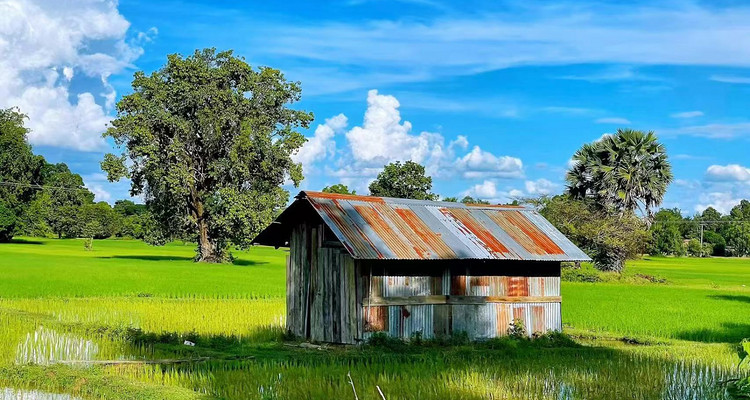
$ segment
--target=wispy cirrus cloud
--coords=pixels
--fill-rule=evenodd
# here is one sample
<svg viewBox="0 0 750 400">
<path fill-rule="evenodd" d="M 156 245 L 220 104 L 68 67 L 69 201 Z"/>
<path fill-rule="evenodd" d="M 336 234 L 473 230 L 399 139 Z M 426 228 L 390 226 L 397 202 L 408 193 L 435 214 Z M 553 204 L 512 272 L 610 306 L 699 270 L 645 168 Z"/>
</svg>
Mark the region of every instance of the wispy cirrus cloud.
<svg viewBox="0 0 750 400">
<path fill-rule="evenodd" d="M 696 111 L 698 110 L 694 111 L 690 111 L 678 112 L 670 114 L 670 118 L 685 119 L 694 118 L 703 116 L 705 114 L 701 111 Z"/>
<path fill-rule="evenodd" d="M 256 56 L 265 59 L 295 59 L 297 64 L 288 66 L 288 70 L 346 66 L 340 72 L 355 71 L 340 88 L 326 84 L 326 91 L 348 90 L 355 86 L 382 85 L 389 82 L 424 81 L 447 76 L 467 75 L 513 67 L 535 65 L 608 64 L 615 66 L 599 73 L 587 75 L 571 75 L 566 78 L 599 81 L 632 80 L 657 81 L 661 78 L 642 73 L 632 65 L 688 65 L 750 67 L 750 43 L 736 38 L 750 35 L 750 7 L 713 8 L 690 4 L 666 7 L 593 3 L 585 5 L 569 4 L 551 6 L 537 5 L 511 6 L 499 11 L 472 15 L 440 16 L 426 19 L 370 20 L 351 22 L 318 21 L 308 23 L 296 21 L 292 23 L 265 21 L 242 27 L 241 31 L 252 31 L 246 44 Z M 305 75 L 291 74 L 296 80 Z"/>
<path fill-rule="evenodd" d="M 594 122 L 600 124 L 610 124 L 623 125 L 627 125 L 631 124 L 631 121 L 625 118 L 619 117 L 607 117 L 603 118 L 600 118 L 595 120 Z"/>
<path fill-rule="evenodd" d="M 750 76 L 725 75 L 712 75 L 709 79 L 713 81 L 725 83 L 740 84 L 750 84 Z"/>
<path fill-rule="evenodd" d="M 658 134 L 665 137 L 672 136 L 689 136 L 706 138 L 711 139 L 723 139 L 727 140 L 745 138 L 750 138 L 750 122 L 738 122 L 734 123 L 717 123 L 698 125 L 692 125 L 675 128 L 666 128 L 657 130 Z"/>
</svg>

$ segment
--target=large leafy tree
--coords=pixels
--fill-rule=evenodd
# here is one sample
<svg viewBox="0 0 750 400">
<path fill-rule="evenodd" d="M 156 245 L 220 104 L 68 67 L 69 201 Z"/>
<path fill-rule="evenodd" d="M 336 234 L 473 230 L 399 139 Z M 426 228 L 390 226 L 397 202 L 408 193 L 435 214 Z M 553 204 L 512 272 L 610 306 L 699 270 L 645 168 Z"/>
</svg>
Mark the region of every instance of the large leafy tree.
<svg viewBox="0 0 750 400">
<path fill-rule="evenodd" d="M 78 219 L 84 205 L 93 204 L 94 194 L 84 187 L 84 183 L 81 176 L 70 171 L 67 165 L 63 163 L 45 165 L 42 173 L 45 186 L 43 198 L 47 205 L 46 220 L 53 233 L 60 237 L 75 237 L 80 236 L 80 224 Z"/>
<path fill-rule="evenodd" d="M 384 169 L 369 186 L 370 194 L 374 196 L 415 199 L 420 200 L 436 200 L 438 196 L 431 192 L 432 186 L 432 178 L 425 175 L 425 167 L 413 161 L 407 161 L 402 163 L 398 161 L 384 166 Z"/>
<path fill-rule="evenodd" d="M 35 196 L 36 190 L 31 185 L 39 185 L 41 181 L 41 170 L 45 163 L 43 157 L 34 155 L 26 137 L 29 130 L 23 126 L 26 116 L 16 109 L 10 109 L 0 109 L 0 183 L 0 225 L 0 242 L 10 241 L 21 224 L 30 203 Z"/>
<path fill-rule="evenodd" d="M 652 209 L 660 204 L 667 189 L 673 178 L 665 147 L 658 141 L 654 133 L 628 129 L 619 129 L 615 134 L 605 136 L 601 140 L 585 145 L 573 155 L 574 166 L 567 172 L 566 178 L 569 193 L 577 198 L 592 198 L 601 208 L 615 210 L 621 214 L 639 211 L 648 217 L 652 218 Z"/>
<path fill-rule="evenodd" d="M 649 232 L 642 220 L 631 213 L 621 216 L 606 211 L 597 206 L 590 200 L 578 200 L 566 195 L 552 196 L 529 201 L 538 207 L 541 214 L 547 219 L 558 229 L 589 255 L 593 259 L 595 267 L 601 270 L 621 272 L 624 267 L 626 259 L 634 258 L 641 254 L 649 238 Z"/>
<path fill-rule="evenodd" d="M 728 222 L 723 232 L 726 239 L 727 250 L 731 250 L 731 254 L 737 256 L 745 256 L 750 255 L 750 221 L 750 201 L 746 200 L 742 200 L 739 204 L 732 208 L 729 215 Z"/>
<path fill-rule="evenodd" d="M 327 193 L 340 194 L 351 195 L 355 195 L 357 191 L 353 190 L 350 190 L 347 185 L 346 185 L 339 183 L 340 184 L 336 184 L 324 187 L 321 192 Z"/>
<path fill-rule="evenodd" d="M 251 240 L 277 213 L 288 202 L 288 192 L 280 187 L 289 178 L 296 186 L 302 179 L 302 167 L 290 158 L 306 141 L 296 129 L 308 127 L 313 118 L 311 113 L 290 108 L 290 104 L 300 100 L 301 91 L 298 83 L 286 81 L 280 71 L 270 68 L 253 69 L 244 59 L 233 56 L 231 51 L 222 52 L 206 49 L 185 57 L 175 54 L 169 56 L 165 66 L 149 75 L 137 71 L 132 84 L 133 93 L 123 97 L 117 104 L 117 117 L 105 134 L 125 150 L 121 156 L 107 154 L 101 165 L 112 181 L 126 176 L 131 179 L 131 194 L 144 197 L 161 234 L 150 236 L 152 243 L 159 244 L 171 237 L 198 239 L 197 261 L 218 262 L 226 259 L 228 245 L 249 246 Z"/>
<path fill-rule="evenodd" d="M 652 237 L 649 252 L 655 255 L 677 255 L 679 256 L 684 254 L 683 243 L 683 237 L 681 230 L 684 220 L 679 209 L 663 209 L 658 211 L 655 216 L 651 229 Z"/>
</svg>

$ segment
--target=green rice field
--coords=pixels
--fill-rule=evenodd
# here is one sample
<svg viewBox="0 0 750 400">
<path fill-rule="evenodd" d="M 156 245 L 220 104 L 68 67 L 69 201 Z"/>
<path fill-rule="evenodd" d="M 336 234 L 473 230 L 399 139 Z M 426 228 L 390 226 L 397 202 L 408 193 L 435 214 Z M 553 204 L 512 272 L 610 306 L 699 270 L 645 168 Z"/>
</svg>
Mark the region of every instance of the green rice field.
<svg viewBox="0 0 750 400">
<path fill-rule="evenodd" d="M 562 287 L 565 336 L 554 335 L 534 341 L 503 339 L 473 344 L 458 340 L 410 346 L 391 342 L 354 348 L 307 348 L 284 340 L 284 250 L 260 247 L 237 253 L 233 265 L 199 265 L 192 263 L 194 245 L 177 243 L 155 248 L 136 241 L 116 240 L 95 241 L 93 251 L 84 251 L 82 241 L 28 238 L 0 246 L 0 398 L 79 399 L 185 399 L 208 398 L 245 399 L 355 399 L 389 399 L 729 399 L 722 381 L 748 373 L 738 370 L 737 342 L 750 335 L 750 259 L 647 258 L 629 263 L 625 277 L 598 282 L 564 282 Z"/>
</svg>

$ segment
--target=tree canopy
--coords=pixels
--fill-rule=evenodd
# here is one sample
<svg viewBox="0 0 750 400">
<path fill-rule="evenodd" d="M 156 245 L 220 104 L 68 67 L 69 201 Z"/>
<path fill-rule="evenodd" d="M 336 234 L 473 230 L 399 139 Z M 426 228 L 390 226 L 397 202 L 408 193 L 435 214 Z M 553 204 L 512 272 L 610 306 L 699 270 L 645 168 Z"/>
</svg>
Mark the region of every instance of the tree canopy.
<svg viewBox="0 0 750 400">
<path fill-rule="evenodd" d="M 353 190 L 350 190 L 347 185 L 342 184 L 338 183 L 340 184 L 336 184 L 324 187 L 322 190 L 322 192 L 326 193 L 355 195 L 357 191 Z"/>
<path fill-rule="evenodd" d="M 567 189 L 572 196 L 580 199 L 591 198 L 602 208 L 611 209 L 621 213 L 632 212 L 639 210 L 647 217 L 652 218 L 652 209 L 660 204 L 667 189 L 673 178 L 665 147 L 659 142 L 653 132 L 645 132 L 628 129 L 618 129 L 615 134 L 606 136 L 595 142 L 585 145 L 573 155 L 574 166 L 566 173 Z"/>
<path fill-rule="evenodd" d="M 187 57 L 172 53 L 163 67 L 149 75 L 137 71 L 132 82 L 133 93 L 125 96 L 117 103 L 117 116 L 105 134 L 124 150 L 120 156 L 107 154 L 101 164 L 111 181 L 127 176 L 131 181 L 131 194 L 144 197 L 161 234 L 152 236 L 152 243 L 159 244 L 170 238 L 179 237 L 198 240 L 196 260 L 218 262 L 226 259 L 228 245 L 247 247 L 254 236 L 273 219 L 279 209 L 286 205 L 289 193 L 280 187 L 288 178 L 296 186 L 302 179 L 302 166 L 290 158 L 303 144 L 306 138 L 296 129 L 308 127 L 313 117 L 311 113 L 290 108 L 302 96 L 299 83 L 286 81 L 279 70 L 264 67 L 255 69 L 229 51 L 217 52 L 213 49 L 205 49 Z"/>
<path fill-rule="evenodd" d="M 542 215 L 593 259 L 595 267 L 601 270 L 621 272 L 624 267 L 625 260 L 636 257 L 641 254 L 649 238 L 649 233 L 643 221 L 632 213 L 619 216 L 597 207 L 591 200 L 578 200 L 566 195 L 550 197 L 544 197 L 535 201 Z"/>
<path fill-rule="evenodd" d="M 436 200 L 438 196 L 431 192 L 432 186 L 432 178 L 425 175 L 425 167 L 413 161 L 407 161 L 403 163 L 398 161 L 384 166 L 384 169 L 369 186 L 370 194 L 374 196 L 412 199 L 423 200 Z"/>
<path fill-rule="evenodd" d="M 40 183 L 40 174 L 43 163 L 38 157 L 34 156 L 26 137 L 28 130 L 24 125 L 25 116 L 16 109 L 0 109 L 0 166 L 0 181 L 7 182 L 0 186 L 0 242 L 6 242 L 12 239 L 22 216 L 23 216 L 29 203 L 36 193 L 29 185 Z"/>
</svg>

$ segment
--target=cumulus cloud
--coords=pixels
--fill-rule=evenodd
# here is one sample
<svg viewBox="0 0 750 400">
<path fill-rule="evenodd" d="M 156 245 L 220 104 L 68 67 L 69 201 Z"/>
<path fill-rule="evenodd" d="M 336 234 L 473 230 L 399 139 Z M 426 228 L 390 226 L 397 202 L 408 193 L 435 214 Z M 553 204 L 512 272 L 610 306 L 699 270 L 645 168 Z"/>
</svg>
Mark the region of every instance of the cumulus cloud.
<svg viewBox="0 0 750 400">
<path fill-rule="evenodd" d="M 336 146 L 334 139 L 335 134 L 342 132 L 346 127 L 348 122 L 347 117 L 343 114 L 339 114 L 325 120 L 324 124 L 318 125 L 313 136 L 308 138 L 303 147 L 291 158 L 296 162 L 302 163 L 306 171 L 312 169 L 312 164 L 333 156 L 335 152 Z"/>
<path fill-rule="evenodd" d="M 425 165 L 426 173 L 436 178 L 445 178 L 453 176 L 457 173 L 466 178 L 514 178 L 523 176 L 523 166 L 520 159 L 507 156 L 497 156 L 476 146 L 468 154 L 460 155 L 470 146 L 467 136 L 458 135 L 453 141 L 447 141 L 442 134 L 423 131 L 418 134 L 412 133 L 412 124 L 408 121 L 403 121 L 399 109 L 400 103 L 394 96 L 379 94 L 377 90 L 369 90 L 367 98 L 367 107 L 362 125 L 351 128 L 345 135 L 347 143 L 346 150 L 337 161 L 337 167 L 328 169 L 326 174 L 342 178 L 371 178 L 376 176 L 386 164 L 397 161 L 412 161 Z"/>
<path fill-rule="evenodd" d="M 694 111 L 687 111 L 670 114 L 670 117 L 674 118 L 683 119 L 693 118 L 702 116 L 705 114 L 701 111 L 696 111 L 698 110 Z"/>
<path fill-rule="evenodd" d="M 715 209 L 723 214 L 728 214 L 735 205 L 740 204 L 741 198 L 735 196 L 730 192 L 711 192 L 700 195 L 700 202 L 695 207 L 695 212 L 701 212 L 710 207 Z"/>
<path fill-rule="evenodd" d="M 529 180 L 525 182 L 525 186 L 526 192 L 530 195 L 548 195 L 557 189 L 558 185 L 546 179 L 542 178 L 533 181 Z"/>
<path fill-rule="evenodd" d="M 496 156 L 489 152 L 482 150 L 479 146 L 475 146 L 471 151 L 456 161 L 455 166 L 457 170 L 465 178 L 479 178 L 488 177 L 511 178 L 523 178 L 523 164 L 520 158 L 508 156 Z"/>
<path fill-rule="evenodd" d="M 410 160 L 424 164 L 429 157 L 441 154 L 444 141 L 441 135 L 428 132 L 423 132 L 417 135 L 411 133 L 412 125 L 408 120 L 402 123 L 399 108 L 400 104 L 394 96 L 378 94 L 378 90 L 369 90 L 367 98 L 367 109 L 365 113 L 363 125 L 352 128 L 346 135 L 354 161 L 367 165 L 382 165 L 389 162 Z"/>
<path fill-rule="evenodd" d="M 707 168 L 706 175 L 706 179 L 713 181 L 727 181 L 746 182 L 750 182 L 750 168 L 745 167 L 737 164 L 730 164 L 725 166 L 719 165 L 712 165 Z"/>
<path fill-rule="evenodd" d="M 465 195 L 474 197 L 480 199 L 495 199 L 499 195 L 495 182 L 488 180 L 486 180 L 479 184 L 474 185 L 463 194 Z"/>
<path fill-rule="evenodd" d="M 95 196 L 94 200 L 97 202 L 102 201 L 109 202 L 112 198 L 111 194 L 100 185 L 98 184 L 93 184 L 89 185 L 87 184 L 86 186 Z"/>
<path fill-rule="evenodd" d="M 23 0 L 7 0 L 0 3 L 0 107 L 16 106 L 29 116 L 28 126 L 32 131 L 28 138 L 32 144 L 66 147 L 82 150 L 98 150 L 105 144 L 101 136 L 109 119 L 108 112 L 101 104 L 112 106 L 115 94 L 107 78 L 129 66 L 143 51 L 137 43 L 125 41 L 130 23 L 118 12 L 116 0 L 95 0 L 83 2 L 66 2 Z M 70 92 L 71 82 L 88 89 L 78 92 Z"/>
<path fill-rule="evenodd" d="M 499 204 L 503 203 L 507 203 L 528 197 L 547 195 L 554 193 L 558 190 L 559 185 L 547 179 L 542 178 L 535 180 L 528 180 L 524 182 L 524 189 L 515 188 L 510 185 L 502 189 L 498 187 L 498 180 L 490 179 L 483 180 L 481 183 L 474 184 L 467 189 L 460 193 L 460 196 L 469 196 Z"/>
</svg>

